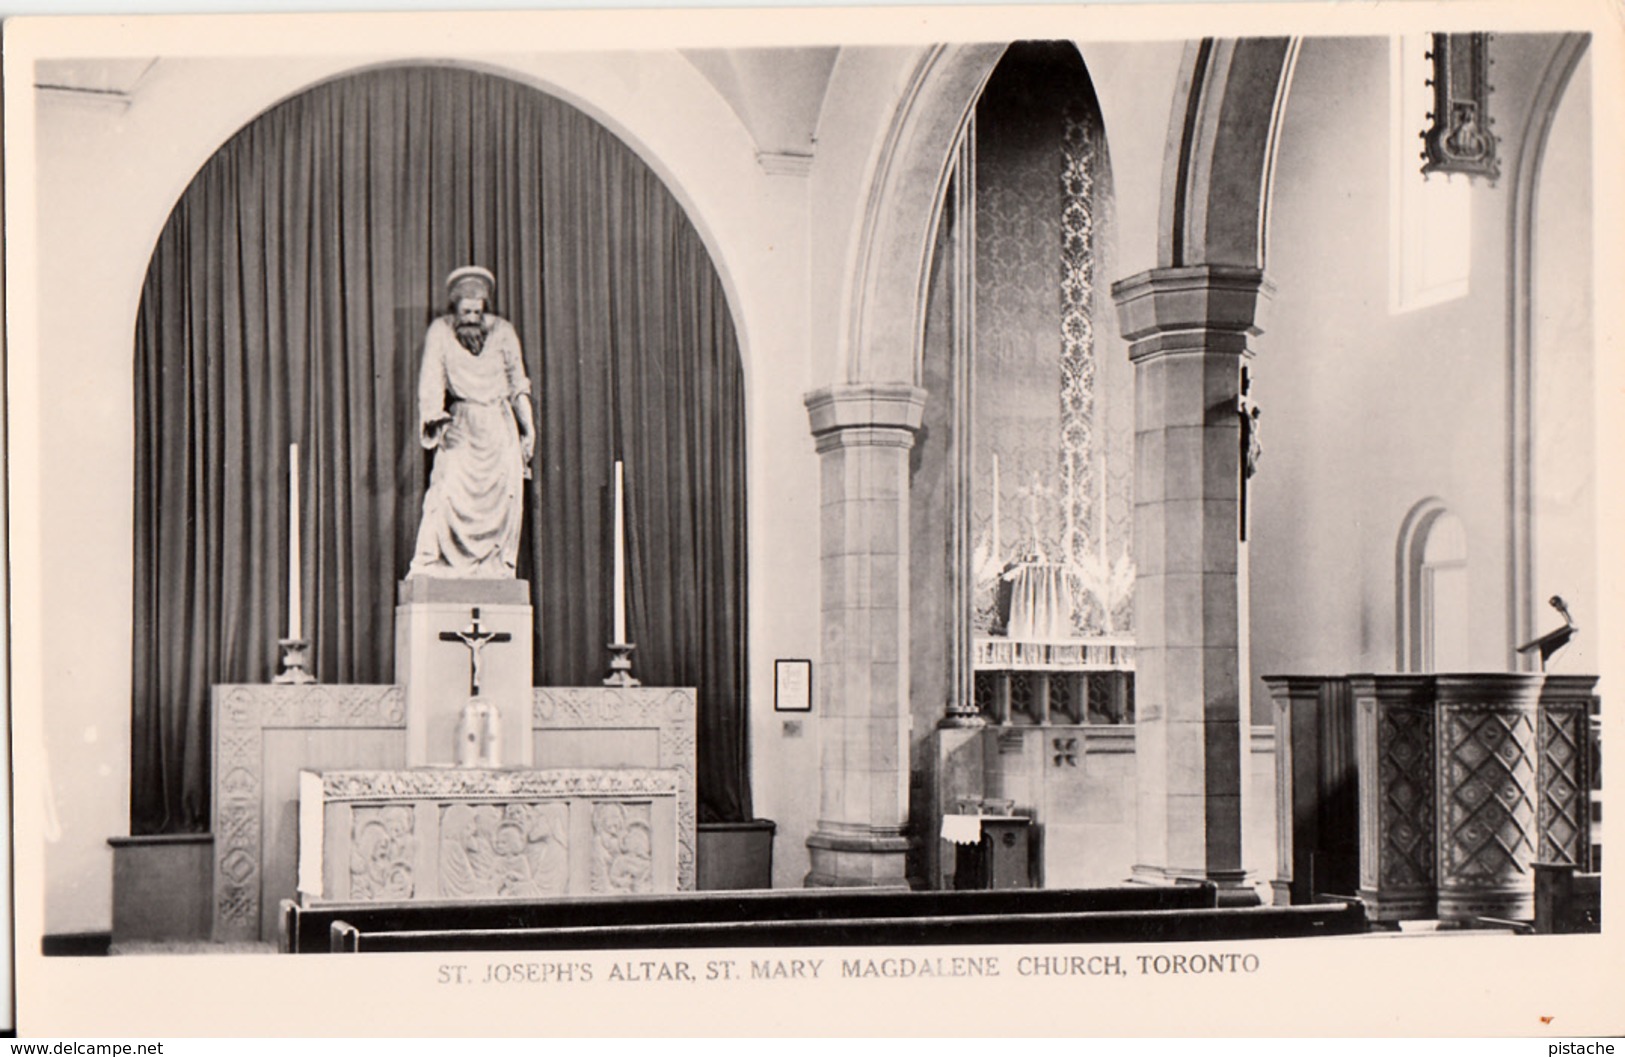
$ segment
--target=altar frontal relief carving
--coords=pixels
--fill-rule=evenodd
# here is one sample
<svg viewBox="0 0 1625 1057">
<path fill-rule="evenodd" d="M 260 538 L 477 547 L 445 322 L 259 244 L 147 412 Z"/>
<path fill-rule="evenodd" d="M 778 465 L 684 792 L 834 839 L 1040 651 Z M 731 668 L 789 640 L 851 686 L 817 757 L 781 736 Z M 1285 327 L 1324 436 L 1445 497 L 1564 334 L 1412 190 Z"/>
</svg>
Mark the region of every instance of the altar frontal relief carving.
<svg viewBox="0 0 1625 1057">
<path fill-rule="evenodd" d="M 417 847 L 414 812 L 406 806 L 356 807 L 352 815 L 351 895 L 358 899 L 410 899 L 414 892 L 414 864 Z"/>
<path fill-rule="evenodd" d="M 545 803 L 471 804 L 458 803 L 442 806 L 439 858 L 441 896 L 449 898 L 533 897 L 564 894 L 568 885 L 568 805 L 562 802 Z"/>
<path fill-rule="evenodd" d="M 593 893 L 627 894 L 652 891 L 652 813 L 650 804 L 605 803 L 594 806 L 592 817 L 594 848 L 592 860 L 591 889 Z"/>
</svg>

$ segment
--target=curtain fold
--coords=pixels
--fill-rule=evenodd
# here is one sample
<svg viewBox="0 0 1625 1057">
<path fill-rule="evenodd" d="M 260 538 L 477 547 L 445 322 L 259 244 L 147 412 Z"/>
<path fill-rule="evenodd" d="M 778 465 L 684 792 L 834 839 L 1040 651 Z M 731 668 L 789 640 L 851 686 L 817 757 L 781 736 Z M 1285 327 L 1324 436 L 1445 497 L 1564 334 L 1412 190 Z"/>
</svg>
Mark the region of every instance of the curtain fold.
<svg viewBox="0 0 1625 1057">
<path fill-rule="evenodd" d="M 606 670 L 610 623 L 607 482 L 616 456 L 627 462 L 629 621 L 637 674 L 647 684 L 699 687 L 698 785 L 702 820 L 750 816 L 745 740 L 744 397 L 738 349 L 724 293 L 703 244 L 673 197 L 637 156 L 593 120 L 546 94 L 488 74 L 429 67 L 379 70 L 327 83 L 275 107 L 243 129 L 203 167 L 172 213 L 148 268 L 135 335 L 135 571 L 132 780 L 132 833 L 201 831 L 209 828 L 209 686 L 267 680 L 277 666 L 276 640 L 286 633 L 289 443 L 301 444 L 304 624 L 323 683 L 392 682 L 394 587 L 409 562 L 429 463 L 416 441 L 414 390 L 424 328 L 443 309 L 442 277 L 460 263 L 483 263 L 499 276 L 494 308 L 518 329 L 535 392 L 541 435 L 519 572 L 533 581 L 535 671 L 541 685 L 594 685 Z"/>
</svg>

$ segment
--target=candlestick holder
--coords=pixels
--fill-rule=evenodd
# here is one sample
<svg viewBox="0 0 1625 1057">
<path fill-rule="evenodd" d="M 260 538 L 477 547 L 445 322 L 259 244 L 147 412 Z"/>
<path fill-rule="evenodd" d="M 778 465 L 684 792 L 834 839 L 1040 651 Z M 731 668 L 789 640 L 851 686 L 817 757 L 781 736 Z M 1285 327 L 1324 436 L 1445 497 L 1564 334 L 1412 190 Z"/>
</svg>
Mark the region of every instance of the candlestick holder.
<svg viewBox="0 0 1625 1057">
<path fill-rule="evenodd" d="M 283 669 L 271 679 L 273 684 L 310 684 L 316 682 L 314 676 L 307 671 L 309 642 L 303 639 L 278 639 L 282 652 L 281 664 Z"/>
<path fill-rule="evenodd" d="M 602 681 L 605 686 L 628 688 L 642 686 L 641 681 L 631 675 L 631 654 L 636 646 L 628 643 L 612 643 L 607 647 L 611 652 L 610 672 Z"/>
</svg>

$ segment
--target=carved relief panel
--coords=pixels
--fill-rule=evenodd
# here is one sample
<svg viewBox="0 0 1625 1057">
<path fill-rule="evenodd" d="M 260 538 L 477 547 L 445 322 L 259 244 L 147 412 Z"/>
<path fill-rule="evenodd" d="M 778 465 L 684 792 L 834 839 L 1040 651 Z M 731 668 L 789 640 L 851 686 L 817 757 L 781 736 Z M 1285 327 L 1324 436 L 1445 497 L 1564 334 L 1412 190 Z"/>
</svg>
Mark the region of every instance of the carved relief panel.
<svg viewBox="0 0 1625 1057">
<path fill-rule="evenodd" d="M 409 899 L 414 895 L 414 865 L 417 848 L 414 813 L 409 806 L 392 805 L 377 807 L 356 807 L 351 814 L 350 892 L 352 898 L 364 900 Z"/>
<path fill-rule="evenodd" d="M 441 898 L 530 898 L 562 894 L 567 890 L 569 874 L 569 806 L 564 801 L 536 803 L 442 804 L 438 860 Z"/>
</svg>

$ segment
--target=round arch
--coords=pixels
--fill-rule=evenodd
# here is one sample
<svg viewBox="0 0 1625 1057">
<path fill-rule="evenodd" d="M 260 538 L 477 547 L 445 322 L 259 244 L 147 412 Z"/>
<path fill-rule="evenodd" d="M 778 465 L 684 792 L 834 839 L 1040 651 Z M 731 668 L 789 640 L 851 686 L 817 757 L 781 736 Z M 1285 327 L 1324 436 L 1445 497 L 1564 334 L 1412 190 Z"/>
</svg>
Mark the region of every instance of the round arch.
<svg viewBox="0 0 1625 1057">
<path fill-rule="evenodd" d="M 872 170 L 844 308 L 845 319 L 840 356 L 847 382 L 919 382 L 923 323 L 932 244 L 958 140 L 984 84 L 1007 47 L 1003 44 L 934 46 L 918 59 L 887 130 Z"/>
<path fill-rule="evenodd" d="M 1163 175 L 1158 254 L 1159 268 L 1231 264 L 1261 270 L 1266 266 L 1270 200 L 1279 130 L 1297 60 L 1299 37 L 1220 39 L 1207 38 L 1187 45 L 1171 117 Z"/>
<path fill-rule="evenodd" d="M 603 557 L 594 490 L 611 463 L 624 458 L 651 498 L 627 517 L 633 566 L 631 620 L 662 631 L 641 636 L 654 679 L 701 689 L 701 776 L 714 756 L 713 815 L 748 814 L 739 690 L 744 680 L 744 387 L 732 311 L 703 241 L 661 176 L 590 114 L 511 78 L 449 64 L 385 64 L 323 80 L 259 115 L 204 165 L 173 210 L 149 267 L 136 334 L 136 576 L 135 723 L 142 731 L 163 723 L 161 751 L 135 755 L 143 825 L 192 825 L 207 799 L 193 722 L 170 722 L 199 698 L 193 666 L 178 680 L 163 643 L 143 629 L 185 621 L 220 630 L 204 647 L 207 682 L 236 681 L 262 669 L 287 583 L 279 578 L 286 513 L 266 484 L 292 474 L 279 453 L 299 443 L 310 493 L 303 597 L 313 600 L 315 665 L 325 682 L 377 682 L 389 672 L 391 595 L 422 488 L 413 431 L 396 413 L 415 399 L 415 343 L 441 270 L 468 256 L 525 279 L 497 303 L 525 337 L 546 456 L 523 500 L 533 526 L 544 509 L 574 515 L 532 538 L 518 571 L 551 612 L 569 614 L 568 598 L 588 598 Z M 531 642 L 543 679 L 580 686 L 605 617 L 587 604 L 576 618 L 538 623 Z M 674 511 L 693 532 L 669 543 L 660 522 Z M 184 772 L 179 783 L 143 763 L 177 759 Z M 178 552 L 190 563 L 183 590 L 169 591 Z M 712 628 L 701 598 L 725 598 Z M 665 552 L 681 545 L 699 557 L 685 566 Z M 724 514 L 711 523 L 687 515 L 705 505 Z M 721 466 L 703 485 L 685 467 Z M 185 473 L 187 501 L 173 502 L 173 480 Z M 186 744 L 172 752 L 174 726 L 184 726 Z M 645 349 L 659 370 L 638 368 Z"/>
<path fill-rule="evenodd" d="M 446 67 L 495 76 L 544 93 L 576 109 L 603 127 L 631 151 L 655 174 L 677 201 L 705 247 L 720 280 L 734 324 L 748 395 L 755 369 L 750 312 L 746 312 L 739 267 L 727 247 L 742 244 L 734 228 L 746 229 L 749 219 L 728 215 L 729 196 L 718 193 L 736 182 L 705 170 L 733 163 L 727 152 L 716 150 L 714 141 L 703 150 L 694 149 L 693 137 L 680 136 L 669 122 L 634 115 L 636 104 L 629 98 L 616 98 L 620 83 L 610 78 L 595 84 L 589 75 L 573 79 L 556 71 L 527 69 L 494 60 L 449 57 L 445 59 L 316 60 L 287 69 L 276 69 L 244 94 L 210 91 L 220 109 L 209 122 L 167 122 L 161 172 L 154 164 L 155 178 L 161 182 L 143 215 L 139 262 L 132 264 L 131 273 L 141 276 L 167 220 L 195 177 L 220 148 L 264 114 L 306 92 L 335 81 L 381 69 L 412 67 Z M 683 101 L 684 108 L 715 105 L 722 120 L 735 127 L 739 121 L 685 60 L 672 57 L 697 79 L 694 98 Z M 741 125 L 740 163 L 756 176 L 753 150 Z M 140 284 L 128 297 L 124 332 L 133 332 Z M 175 106 L 188 105 L 196 88 L 177 92 Z"/>
</svg>

